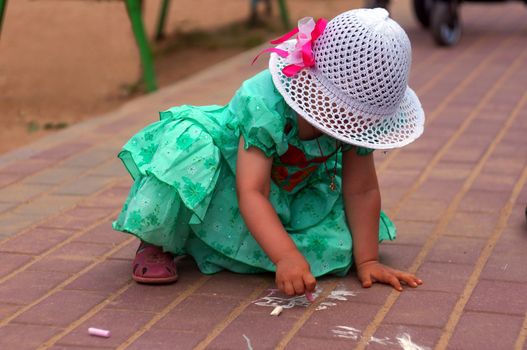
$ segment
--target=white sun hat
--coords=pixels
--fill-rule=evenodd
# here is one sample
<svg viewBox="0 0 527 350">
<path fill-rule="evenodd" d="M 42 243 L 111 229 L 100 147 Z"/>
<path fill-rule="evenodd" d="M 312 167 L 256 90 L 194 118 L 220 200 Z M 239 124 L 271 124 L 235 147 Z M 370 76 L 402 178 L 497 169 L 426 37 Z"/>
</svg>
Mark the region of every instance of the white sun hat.
<svg viewBox="0 0 527 350">
<path fill-rule="evenodd" d="M 416 95 L 407 85 L 411 61 L 411 44 L 405 32 L 389 15 L 385 9 L 354 9 L 339 15 L 327 23 L 320 20 L 315 23 L 312 18 L 305 18 L 299 21 L 299 28 L 273 43 L 281 43 L 275 48 L 266 51 L 272 51 L 269 66 L 275 86 L 290 107 L 311 124 L 325 133 L 343 142 L 373 149 L 388 149 L 401 147 L 410 143 L 422 134 L 424 126 L 424 112 Z M 297 32 L 297 39 L 286 40 Z"/>
</svg>

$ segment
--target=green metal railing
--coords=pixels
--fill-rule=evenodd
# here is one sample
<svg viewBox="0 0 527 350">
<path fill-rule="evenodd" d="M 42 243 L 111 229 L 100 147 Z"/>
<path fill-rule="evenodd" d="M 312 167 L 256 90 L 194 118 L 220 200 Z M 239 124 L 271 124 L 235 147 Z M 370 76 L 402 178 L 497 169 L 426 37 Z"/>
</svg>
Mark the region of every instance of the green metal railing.
<svg viewBox="0 0 527 350">
<path fill-rule="evenodd" d="M 1 37 L 1 32 L 3 21 L 4 14 L 6 5 L 7 4 L 7 0 L 0 0 L 0 35 Z"/>
<path fill-rule="evenodd" d="M 157 86 L 152 54 L 145 31 L 142 19 L 142 11 L 141 0 L 125 0 L 125 2 L 133 31 L 139 51 L 142 65 L 143 79 L 147 93 L 157 90 Z"/>
</svg>

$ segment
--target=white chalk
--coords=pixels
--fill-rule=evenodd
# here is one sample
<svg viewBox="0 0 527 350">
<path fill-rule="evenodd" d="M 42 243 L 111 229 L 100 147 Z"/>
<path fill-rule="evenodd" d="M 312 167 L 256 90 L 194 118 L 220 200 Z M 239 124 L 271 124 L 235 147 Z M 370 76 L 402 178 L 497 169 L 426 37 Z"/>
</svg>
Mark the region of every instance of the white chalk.
<svg viewBox="0 0 527 350">
<path fill-rule="evenodd" d="M 306 290 L 305 295 L 306 299 L 310 302 L 314 302 L 315 299 L 312 293 L 311 292 L 307 292 Z"/>
<path fill-rule="evenodd" d="M 276 306 L 272 311 L 270 314 L 270 315 L 275 316 L 279 316 L 283 310 L 283 307 L 281 306 Z"/>
<path fill-rule="evenodd" d="M 108 330 L 100 329 L 91 327 L 88 329 L 88 333 L 91 335 L 100 337 L 109 338 L 110 336 L 110 331 Z"/>
</svg>

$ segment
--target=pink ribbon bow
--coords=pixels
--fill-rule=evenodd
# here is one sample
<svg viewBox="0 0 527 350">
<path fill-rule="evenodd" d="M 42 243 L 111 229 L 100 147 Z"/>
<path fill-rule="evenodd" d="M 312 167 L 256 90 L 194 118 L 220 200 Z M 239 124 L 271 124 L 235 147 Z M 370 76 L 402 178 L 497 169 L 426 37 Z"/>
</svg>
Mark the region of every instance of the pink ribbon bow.
<svg viewBox="0 0 527 350">
<path fill-rule="evenodd" d="M 291 77 L 297 74 L 302 69 L 308 67 L 312 67 L 315 63 L 312 47 L 314 42 L 323 32 L 327 24 L 327 20 L 323 18 L 319 19 L 315 22 L 310 16 L 299 20 L 298 27 L 288 33 L 277 39 L 270 42 L 275 45 L 283 43 L 288 40 L 296 34 L 298 34 L 297 38 L 297 42 L 294 49 L 289 52 L 285 50 L 276 48 L 269 48 L 261 52 L 253 61 L 253 64 L 261 54 L 265 52 L 273 52 L 286 59 L 287 66 L 282 69 L 282 71 L 287 77 Z"/>
</svg>

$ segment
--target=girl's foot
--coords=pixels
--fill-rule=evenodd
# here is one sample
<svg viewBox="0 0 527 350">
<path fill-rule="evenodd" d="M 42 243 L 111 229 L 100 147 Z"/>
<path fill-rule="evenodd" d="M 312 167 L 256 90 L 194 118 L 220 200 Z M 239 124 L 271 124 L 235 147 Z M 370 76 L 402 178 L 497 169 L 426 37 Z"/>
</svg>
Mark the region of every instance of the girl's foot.
<svg viewBox="0 0 527 350">
<path fill-rule="evenodd" d="M 145 242 L 141 242 L 133 262 L 133 267 L 132 278 L 139 283 L 154 284 L 159 284 L 172 283 L 176 281 L 178 277 L 177 272 L 176 265 L 174 261 L 174 257 L 171 253 L 163 252 L 162 248 Z"/>
</svg>

